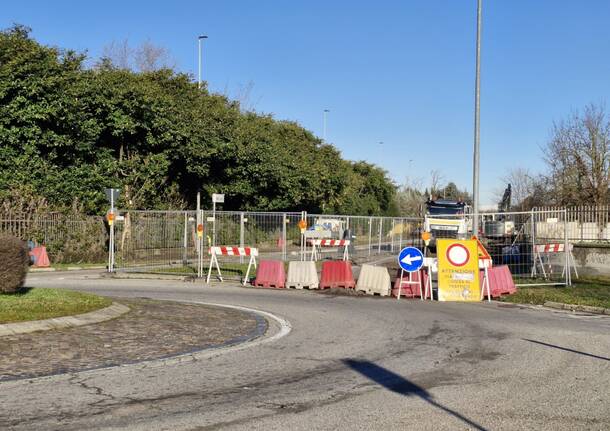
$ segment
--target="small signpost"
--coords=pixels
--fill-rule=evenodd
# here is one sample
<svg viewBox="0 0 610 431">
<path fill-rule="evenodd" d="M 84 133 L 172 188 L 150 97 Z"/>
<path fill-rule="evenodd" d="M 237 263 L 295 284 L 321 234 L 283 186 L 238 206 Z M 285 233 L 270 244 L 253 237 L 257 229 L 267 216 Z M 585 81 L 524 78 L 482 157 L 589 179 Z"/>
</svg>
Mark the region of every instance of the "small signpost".
<svg viewBox="0 0 610 431">
<path fill-rule="evenodd" d="M 212 221 L 213 225 L 212 246 L 216 246 L 216 204 L 219 203 L 224 203 L 225 194 L 212 193 L 213 213 L 213 219 Z"/>
<path fill-rule="evenodd" d="M 305 258 L 306 246 L 306 242 L 305 235 L 307 227 L 307 222 L 305 217 L 302 213 L 302 217 L 297 224 L 300 230 L 301 235 L 300 237 L 301 241 L 300 248 L 301 260 L 302 262 Z"/>
<path fill-rule="evenodd" d="M 107 214 L 106 218 L 109 226 L 109 244 L 108 267 L 108 272 L 114 272 L 115 248 L 115 240 L 114 221 L 116 220 L 115 211 L 115 204 L 118 200 L 120 195 L 120 190 L 113 188 L 106 188 L 105 191 L 106 196 L 110 204 L 110 209 Z"/>
<path fill-rule="evenodd" d="M 302 219 L 298 222 L 298 226 L 300 230 L 301 234 L 304 234 L 307 227 L 307 222 L 303 219 Z"/>
<path fill-rule="evenodd" d="M 422 252 L 418 248 L 412 247 L 405 247 L 400 251 L 398 258 L 398 262 L 401 269 L 401 273 L 399 285 L 399 291 L 396 299 L 399 300 L 402 293 L 402 284 L 415 285 L 419 285 L 420 296 L 421 300 L 424 300 L 420 277 L 418 277 L 418 281 L 413 281 L 412 273 L 419 271 L 423 265 L 424 259 Z M 409 275 L 407 280 L 403 280 L 404 274 L 406 271 Z"/>
</svg>

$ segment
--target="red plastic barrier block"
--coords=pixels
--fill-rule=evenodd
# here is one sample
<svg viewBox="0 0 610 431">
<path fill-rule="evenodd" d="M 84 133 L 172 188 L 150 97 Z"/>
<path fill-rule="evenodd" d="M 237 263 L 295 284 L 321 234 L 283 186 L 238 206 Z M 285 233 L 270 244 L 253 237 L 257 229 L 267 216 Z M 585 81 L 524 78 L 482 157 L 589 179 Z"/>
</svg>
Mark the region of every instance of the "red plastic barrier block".
<svg viewBox="0 0 610 431">
<path fill-rule="evenodd" d="M 334 288 L 355 288 L 355 281 L 353 275 L 351 263 L 347 261 L 328 261 L 323 263 L 322 268 L 321 279 L 319 285 L 319 289 Z"/>
<path fill-rule="evenodd" d="M 256 277 L 253 284 L 258 287 L 273 288 L 285 288 L 286 275 L 283 261 L 273 260 L 261 260 L 258 267 Z"/>
<path fill-rule="evenodd" d="M 492 297 L 495 298 L 499 297 L 504 294 L 511 294 L 516 293 L 517 289 L 515 285 L 511 274 L 508 265 L 503 265 L 499 266 L 495 266 L 488 269 L 490 292 Z M 484 271 L 480 271 L 480 283 L 484 298 L 487 298 L 487 292 L 483 283 L 484 279 Z"/>
<path fill-rule="evenodd" d="M 50 262 L 46 251 L 46 247 L 42 246 L 38 246 L 33 248 L 30 252 L 30 256 L 34 256 L 34 262 L 33 266 L 40 268 L 45 268 L 50 266 Z"/>
<path fill-rule="evenodd" d="M 401 271 L 399 269 L 391 293 L 393 297 L 398 297 L 400 290 L 401 297 L 416 298 L 421 298 L 421 289 L 424 289 L 423 292 L 425 293 L 425 284 L 427 281 L 427 273 L 423 268 L 421 270 L 412 274 L 412 281 L 416 281 L 420 284 L 405 284 L 404 282 L 409 280 L 409 274 L 404 272 L 402 289 L 399 289 Z M 428 292 L 427 298 L 430 298 L 431 292 Z"/>
</svg>

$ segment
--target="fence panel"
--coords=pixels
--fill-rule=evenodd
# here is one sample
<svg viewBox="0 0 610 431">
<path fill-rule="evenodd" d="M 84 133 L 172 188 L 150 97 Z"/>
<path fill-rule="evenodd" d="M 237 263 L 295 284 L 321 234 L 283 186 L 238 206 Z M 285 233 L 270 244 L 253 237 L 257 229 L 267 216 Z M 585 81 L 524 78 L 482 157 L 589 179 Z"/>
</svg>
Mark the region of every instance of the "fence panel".
<svg viewBox="0 0 610 431">
<path fill-rule="evenodd" d="M 161 272 L 176 272 L 195 273 L 197 257 L 196 211 L 124 211 L 118 210 L 115 224 L 115 269 L 120 270 L 153 270 Z"/>
<path fill-rule="evenodd" d="M 565 252 L 537 252 L 540 247 L 549 246 L 550 251 L 556 249 L 551 246 L 557 243 L 563 249 L 569 249 L 569 242 L 570 232 L 573 228 L 570 222 L 565 209 L 547 209 L 525 212 L 487 213 L 480 214 L 480 221 L 481 231 L 479 236 L 483 244 L 491 256 L 495 265 L 508 265 L 511 273 L 518 284 L 569 284 L 569 272 L 563 271 L 568 262 Z"/>
<path fill-rule="evenodd" d="M 89 216 L 77 214 L 49 213 L 5 213 L 0 215 L 0 232 L 15 236 L 25 241 L 32 241 L 46 246 L 50 260 L 54 263 L 103 263 L 107 258 L 108 231 L 103 218 L 99 216 Z"/>
<path fill-rule="evenodd" d="M 308 230 L 318 230 L 320 234 L 332 239 L 351 239 L 350 254 L 353 259 L 367 259 L 372 256 L 394 254 L 404 245 L 421 246 L 420 236 L 423 220 L 417 219 L 316 214 L 308 214 L 304 212 L 256 212 L 222 211 L 213 212 L 208 210 L 200 212 L 204 229 L 203 240 L 204 272 L 208 269 L 209 258 L 207 250 L 210 245 L 224 246 L 253 247 L 259 248 L 259 259 L 299 260 L 309 259 L 310 239 L 305 240 L 306 247 L 302 248 L 302 238 L 298 222 L 304 218 L 307 222 Z M 115 269 L 121 271 L 165 272 L 195 274 L 198 260 L 197 233 L 196 229 L 197 215 L 195 211 L 118 211 L 115 226 Z M 244 257 L 218 256 L 219 260 L 229 272 L 229 276 L 242 273 L 247 263 Z M 323 258 L 342 257 L 343 248 L 323 248 Z"/>
<path fill-rule="evenodd" d="M 567 222 L 566 227 L 569 240 L 574 242 L 585 243 L 606 243 L 610 242 L 610 205 L 599 205 L 597 206 L 577 206 L 564 208 L 562 207 L 545 207 L 533 209 L 536 211 L 543 211 L 551 212 L 566 211 Z M 544 230 L 547 222 L 543 220 L 538 221 Z"/>
<path fill-rule="evenodd" d="M 353 258 L 363 258 L 375 255 L 396 252 L 411 237 L 410 244 L 418 241 L 421 230 L 421 219 L 315 214 L 308 214 L 304 212 L 253 212 L 217 211 L 215 221 L 212 212 L 207 210 L 201 212 L 204 229 L 204 250 L 211 244 L 233 246 L 257 246 L 264 258 L 291 260 L 301 259 L 301 235 L 298 223 L 304 216 L 310 228 L 323 224 L 323 229 L 331 227 L 331 238 L 341 239 L 348 229 L 352 240 L 350 251 Z M 197 258 L 196 211 L 165 211 L 117 210 L 115 225 L 115 257 L 116 269 L 136 270 L 157 267 L 195 267 Z M 106 262 L 108 242 L 108 228 L 102 216 L 69 217 L 53 214 L 45 214 L 37 216 L 0 216 L 0 232 L 7 232 L 26 239 L 32 239 L 47 245 L 53 262 Z M 339 250 L 325 249 L 325 254 L 331 256 Z"/>
</svg>

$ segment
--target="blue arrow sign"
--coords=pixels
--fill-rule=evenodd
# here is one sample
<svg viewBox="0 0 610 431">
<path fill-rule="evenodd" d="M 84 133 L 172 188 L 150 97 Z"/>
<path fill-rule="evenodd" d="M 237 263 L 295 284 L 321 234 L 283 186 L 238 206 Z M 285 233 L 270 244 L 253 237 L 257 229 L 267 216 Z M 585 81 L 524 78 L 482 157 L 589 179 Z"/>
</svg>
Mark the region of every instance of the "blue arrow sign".
<svg viewBox="0 0 610 431">
<path fill-rule="evenodd" d="M 418 248 L 412 247 L 404 247 L 401 251 L 398 257 L 398 263 L 402 269 L 408 272 L 415 272 L 419 270 L 423 265 L 424 258 L 422 252 Z"/>
</svg>

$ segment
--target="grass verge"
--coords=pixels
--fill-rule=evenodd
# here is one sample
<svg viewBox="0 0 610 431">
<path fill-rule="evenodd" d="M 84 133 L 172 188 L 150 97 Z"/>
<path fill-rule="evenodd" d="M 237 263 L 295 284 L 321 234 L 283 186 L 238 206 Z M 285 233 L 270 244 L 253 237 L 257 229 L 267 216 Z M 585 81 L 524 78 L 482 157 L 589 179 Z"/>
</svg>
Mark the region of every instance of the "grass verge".
<svg viewBox="0 0 610 431">
<path fill-rule="evenodd" d="M 91 294 L 61 289 L 37 288 L 30 288 L 14 294 L 0 294 L 0 323 L 4 323 L 45 319 L 64 316 L 82 314 L 108 306 L 112 303 L 110 299 Z"/>
<path fill-rule="evenodd" d="M 541 305 L 548 301 L 570 304 L 602 307 L 606 308 L 610 308 L 610 283 L 603 279 L 589 280 L 577 280 L 572 286 L 520 286 L 516 294 L 502 297 L 502 301 L 516 303 L 520 303 Z"/>
<path fill-rule="evenodd" d="M 192 266 L 177 266 L 175 267 L 166 267 L 156 268 L 150 271 L 153 273 L 170 274 L 183 275 L 197 275 L 197 269 Z M 221 273 L 226 274 L 224 273 L 243 276 L 246 274 L 248 266 L 247 262 L 243 264 L 237 263 L 225 264 L 221 263 L 220 265 Z M 250 276 L 253 276 L 257 273 L 253 266 L 250 271 Z M 202 269 L 207 276 L 208 269 L 207 265 Z M 212 275 L 216 275 L 216 268 L 213 266 Z"/>
</svg>

